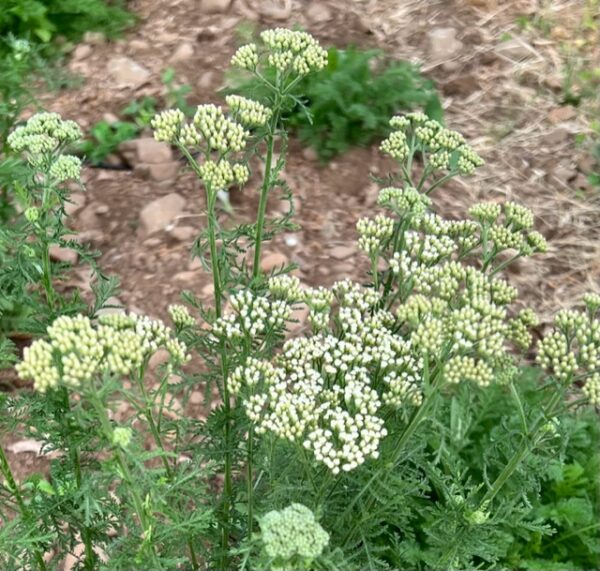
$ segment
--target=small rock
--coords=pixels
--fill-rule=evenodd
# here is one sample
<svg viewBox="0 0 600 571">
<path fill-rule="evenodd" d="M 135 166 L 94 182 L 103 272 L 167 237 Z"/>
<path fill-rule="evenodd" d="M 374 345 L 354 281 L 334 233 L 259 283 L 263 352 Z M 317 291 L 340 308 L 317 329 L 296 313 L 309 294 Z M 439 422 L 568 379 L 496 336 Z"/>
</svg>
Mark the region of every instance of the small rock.
<svg viewBox="0 0 600 571">
<path fill-rule="evenodd" d="M 150 137 L 145 138 L 141 138 L 134 141 L 136 157 L 138 163 L 157 164 L 171 162 L 173 159 L 173 154 L 170 145 L 164 142 L 160 142 Z"/>
<path fill-rule="evenodd" d="M 496 47 L 494 51 L 498 56 L 507 58 L 516 61 L 520 61 L 536 54 L 535 50 L 522 39 L 516 37 L 509 40 L 502 42 L 498 45 Z"/>
<path fill-rule="evenodd" d="M 93 51 L 92 47 L 88 44 L 80 44 L 74 49 L 72 57 L 74 61 L 80 61 L 88 57 Z"/>
<path fill-rule="evenodd" d="M 176 226 L 169 231 L 170 236 L 180 241 L 184 242 L 195 239 L 198 235 L 198 230 L 190 226 Z"/>
<path fill-rule="evenodd" d="M 91 203 L 80 211 L 78 215 L 79 227 L 85 230 L 97 229 L 102 225 L 96 214 L 95 210 L 96 206 L 92 203 Z"/>
<path fill-rule="evenodd" d="M 309 7 L 306 13 L 309 20 L 314 23 L 324 23 L 329 21 L 332 17 L 332 13 L 329 7 L 325 4 L 320 1 L 318 2 L 313 2 Z"/>
<path fill-rule="evenodd" d="M 85 206 L 86 200 L 86 195 L 83 193 L 72 193 L 69 197 L 69 202 L 65 202 L 65 211 L 67 216 L 72 216 L 74 215 Z"/>
<path fill-rule="evenodd" d="M 302 154 L 303 158 L 304 158 L 309 161 L 313 162 L 318 160 L 318 155 L 314 148 L 312 147 L 307 147 L 303 149 Z"/>
<path fill-rule="evenodd" d="M 6 447 L 8 451 L 14 454 L 27 453 L 33 453 L 39 456 L 43 456 L 42 449 L 44 442 L 31 439 L 23 439 L 25 440 L 18 441 L 11 444 Z"/>
<path fill-rule="evenodd" d="M 181 282 L 189 286 L 194 284 L 198 282 L 200 274 L 196 271 L 184 271 L 176 274 L 173 279 L 176 281 Z"/>
<path fill-rule="evenodd" d="M 194 47 L 190 42 L 185 42 L 180 44 L 171 57 L 170 60 L 171 63 L 175 63 L 187 61 L 193 57 L 194 53 Z"/>
<path fill-rule="evenodd" d="M 179 171 L 180 163 L 176 161 L 167 163 L 155 164 L 146 165 L 148 166 L 149 177 L 154 181 L 161 182 L 175 179 Z"/>
<path fill-rule="evenodd" d="M 182 196 L 176 193 L 171 193 L 153 201 L 146 205 L 142 210 L 140 214 L 140 220 L 144 235 L 148 235 L 163 229 L 184 211 L 186 201 Z"/>
<path fill-rule="evenodd" d="M 559 164 L 552 172 L 553 177 L 564 185 L 568 185 L 569 181 L 575 178 L 578 174 L 573 169 L 568 166 Z"/>
<path fill-rule="evenodd" d="M 201 269 L 203 268 L 202 263 L 198 257 L 194 257 L 189 263 L 188 265 L 188 269 L 191 270 L 196 270 Z"/>
<path fill-rule="evenodd" d="M 151 45 L 147 41 L 138 39 L 134 39 L 129 42 L 129 47 L 132 51 L 137 52 L 145 52 L 151 50 Z"/>
<path fill-rule="evenodd" d="M 273 269 L 278 269 L 284 266 L 288 263 L 288 259 L 284 254 L 278 253 L 270 253 L 265 256 L 262 260 L 260 264 L 261 270 L 266 273 L 270 273 Z"/>
<path fill-rule="evenodd" d="M 292 248 L 296 247 L 299 243 L 298 237 L 297 236 L 292 234 L 289 234 L 284 237 L 284 240 L 287 246 Z"/>
<path fill-rule="evenodd" d="M 429 53 L 431 58 L 436 61 L 444 60 L 450 58 L 462 49 L 463 45 L 456 37 L 457 30 L 455 28 L 447 27 L 445 28 L 435 28 L 429 32 Z"/>
<path fill-rule="evenodd" d="M 231 0 L 201 0 L 200 8 L 203 12 L 211 14 L 216 13 L 221 13 L 227 11 L 231 3 Z"/>
<path fill-rule="evenodd" d="M 337 260 L 344 260 L 352 256 L 356 253 L 356 249 L 352 246 L 336 246 L 329 251 L 329 255 L 333 258 Z"/>
<path fill-rule="evenodd" d="M 568 140 L 569 136 L 569 132 L 565 129 L 560 127 L 555 129 L 549 133 L 544 137 L 544 143 L 551 145 L 559 144 L 564 142 Z"/>
<path fill-rule="evenodd" d="M 254 3 L 262 15 L 277 20 L 287 20 L 291 16 L 292 10 L 292 0 L 261 0 L 259 1 L 255 0 Z"/>
<path fill-rule="evenodd" d="M 52 245 L 49 250 L 50 258 L 56 261 L 70 264 L 75 265 L 78 260 L 78 253 L 73 250 L 69 248 L 64 248 L 57 245 Z"/>
<path fill-rule="evenodd" d="M 577 113 L 576 109 L 572 106 L 564 106 L 553 109 L 548 115 L 548 120 L 553 124 L 565 122 L 570 120 L 576 117 Z"/>
<path fill-rule="evenodd" d="M 98 204 L 97 204 L 94 210 L 94 212 L 98 215 L 105 215 L 109 213 L 110 212 L 110 208 L 109 206 L 105 204 L 100 203 Z"/>
<path fill-rule="evenodd" d="M 203 401 L 204 403 L 204 396 L 202 392 L 200 391 L 193 391 L 190 396 L 189 401 L 192 404 L 197 405 L 202 404 Z"/>
<path fill-rule="evenodd" d="M 88 44 L 95 45 L 101 45 L 106 42 L 106 38 L 104 34 L 100 32 L 96 32 L 88 31 L 83 36 L 83 41 Z"/>
<path fill-rule="evenodd" d="M 136 88 L 142 85 L 148 81 L 151 75 L 150 71 L 130 58 L 124 56 L 120 56 L 109 59 L 107 66 L 107 72 L 114 79 L 117 84 Z"/>
<path fill-rule="evenodd" d="M 114 296 L 110 296 L 106 301 L 104 307 L 97 311 L 97 316 L 119 314 L 124 314 L 126 311 L 120 299 Z"/>
<path fill-rule="evenodd" d="M 157 369 L 161 365 L 165 364 L 169 361 L 170 355 L 168 351 L 164 348 L 160 348 L 151 356 L 148 362 L 149 369 L 153 371 Z"/>
<path fill-rule="evenodd" d="M 110 125 L 119 122 L 119 118 L 113 113 L 109 112 L 105 112 L 102 117 L 103 121 L 104 121 Z"/>
<path fill-rule="evenodd" d="M 214 75 L 215 75 L 213 71 L 208 71 L 203 73 L 196 84 L 198 89 L 203 91 L 211 89 L 214 82 Z"/>
</svg>

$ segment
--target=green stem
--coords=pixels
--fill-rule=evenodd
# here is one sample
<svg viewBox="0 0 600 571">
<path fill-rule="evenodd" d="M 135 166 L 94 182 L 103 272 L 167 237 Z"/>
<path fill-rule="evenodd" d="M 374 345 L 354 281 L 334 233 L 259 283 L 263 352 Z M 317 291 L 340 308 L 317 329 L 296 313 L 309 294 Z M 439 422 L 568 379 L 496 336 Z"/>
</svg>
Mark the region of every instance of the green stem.
<svg viewBox="0 0 600 571">
<path fill-rule="evenodd" d="M 54 309 L 56 297 L 52 282 L 52 271 L 49 250 L 49 246 L 47 242 L 42 242 L 42 268 L 43 272 L 42 279 L 42 284 L 44 288 L 48 305 L 50 309 Z"/>
<path fill-rule="evenodd" d="M 131 495 L 136 513 L 143 532 L 142 536 L 145 538 L 147 533 L 151 530 L 151 525 L 147 517 L 143 502 L 140 496 L 125 457 L 121 448 L 116 446 L 112 445 L 113 435 L 113 429 L 105 407 L 97 395 L 93 386 L 88 394 L 89 400 L 96 412 L 103 432 L 106 438 L 113 448 L 113 457 L 118 466 L 121 478 L 126 485 Z M 152 544 L 150 547 L 153 562 L 158 565 L 157 569 L 163 569 L 157 559 L 154 547 Z"/>
<path fill-rule="evenodd" d="M 260 193 L 256 227 L 254 259 L 253 266 L 253 279 L 256 279 L 260 274 L 260 263 L 262 243 L 266 210 L 269 192 L 271 185 L 271 174 L 275 140 L 275 131 L 277 123 L 277 117 L 274 118 L 272 130 L 268 136 L 267 145 L 267 152 L 265 162 L 265 166 L 263 182 Z"/>
<path fill-rule="evenodd" d="M 0 444 L 0 471 L 4 477 L 8 485 L 8 488 L 14 497 L 22 517 L 25 522 L 30 523 L 34 521 L 34 520 L 25 503 L 15 479 L 6 455 L 2 446 Z M 42 553 L 37 546 L 33 548 L 35 560 L 40 571 L 46 571 L 47 569 Z"/>
<path fill-rule="evenodd" d="M 253 526 L 254 483 L 253 480 L 253 463 L 254 443 L 253 426 L 250 425 L 247 444 L 247 506 L 248 504 L 247 513 L 247 536 L 251 538 Z"/>
<path fill-rule="evenodd" d="M 388 472 L 394 469 L 401 457 L 405 446 L 431 407 L 442 383 L 442 376 L 439 368 L 433 375 L 430 391 L 413 415 L 410 421 L 397 442 L 392 461 L 384 464 L 374 474 L 364 487 L 354 497 L 340 518 L 341 522 L 346 515 L 348 515 L 360 499 L 370 487 L 375 480 L 379 480 Z M 357 529 L 361 522 L 360 519 L 346 536 L 343 543 L 345 547 Z M 369 503 L 363 511 L 369 513 L 375 500 L 372 496 Z M 426 370 L 423 375 L 427 375 Z"/>
<path fill-rule="evenodd" d="M 90 526 L 84 525 L 82 531 L 82 538 L 85 548 L 85 555 L 84 568 L 90 571 L 94 571 L 97 561 L 97 556 L 93 548 Z M 81 490 L 82 484 L 82 476 L 80 456 L 78 448 L 70 441 L 68 444 L 70 458 L 74 468 L 76 483 L 78 490 Z M 63 404 L 66 412 L 70 410 L 70 406 L 69 395 L 67 389 L 63 387 Z"/>
<path fill-rule="evenodd" d="M 556 391 L 552 396 L 541 417 L 535 425 L 523 438 L 521 444 L 508 463 L 496 479 L 479 504 L 478 509 L 486 509 L 489 504 L 499 492 L 504 485 L 510 478 L 521 463 L 531 451 L 536 440 L 545 424 L 546 419 L 552 416 L 563 397 L 562 391 Z"/>
<path fill-rule="evenodd" d="M 233 495 L 232 477 L 231 436 L 231 409 L 230 396 L 227 381 L 227 366 L 224 347 L 220 346 L 221 362 L 221 373 L 223 381 L 223 395 L 225 418 L 225 455 L 223 499 L 223 517 L 221 523 L 221 546 L 222 550 L 219 568 L 224 571 L 228 569 L 229 522 L 230 518 L 231 503 Z M 215 313 L 218 320 L 222 314 L 222 299 L 223 285 L 221 279 L 217 247 L 217 235 L 218 227 L 216 211 L 216 199 L 217 195 L 209 186 L 205 185 L 207 208 L 209 242 L 211 267 L 213 278 Z M 203 180 L 198 164 L 187 148 L 183 145 L 177 145 L 200 180 Z"/>
</svg>

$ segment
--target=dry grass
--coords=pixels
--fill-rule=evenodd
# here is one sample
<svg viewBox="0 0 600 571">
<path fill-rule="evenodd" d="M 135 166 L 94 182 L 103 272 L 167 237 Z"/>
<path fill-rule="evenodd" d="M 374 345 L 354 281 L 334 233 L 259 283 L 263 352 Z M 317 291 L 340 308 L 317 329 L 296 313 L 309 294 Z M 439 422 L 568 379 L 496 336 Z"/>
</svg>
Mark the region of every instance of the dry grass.
<svg viewBox="0 0 600 571">
<path fill-rule="evenodd" d="M 453 27 L 464 46 L 456 55 L 439 62 L 424 61 L 423 69 L 439 82 L 444 92 L 447 122 L 467 135 L 488 163 L 469 184 L 455 193 L 440 198 L 449 213 L 464 211 L 474 198 L 486 200 L 508 199 L 522 202 L 534 210 L 540 229 L 550 240 L 549 254 L 522 264 L 513 279 L 546 321 L 559 308 L 576 304 L 586 290 L 600 291 L 600 189 L 588 185 L 579 165 L 589 160 L 588 149 L 577 147 L 576 138 L 591 134 L 591 121 L 600 117 L 600 96 L 584 98 L 576 110 L 561 104 L 562 86 L 569 66 L 588 70 L 600 63 L 600 3 L 596 0 L 554 0 L 550 1 L 516 0 L 415 0 L 401 3 L 386 0 L 355 2 L 354 7 L 374 33 L 379 43 L 386 45 L 399 57 L 422 61 L 427 45 L 427 32 L 433 28 Z M 505 53 L 497 48 L 510 39 L 520 42 L 522 54 Z M 415 28 L 421 29 L 421 41 L 415 41 Z"/>
</svg>

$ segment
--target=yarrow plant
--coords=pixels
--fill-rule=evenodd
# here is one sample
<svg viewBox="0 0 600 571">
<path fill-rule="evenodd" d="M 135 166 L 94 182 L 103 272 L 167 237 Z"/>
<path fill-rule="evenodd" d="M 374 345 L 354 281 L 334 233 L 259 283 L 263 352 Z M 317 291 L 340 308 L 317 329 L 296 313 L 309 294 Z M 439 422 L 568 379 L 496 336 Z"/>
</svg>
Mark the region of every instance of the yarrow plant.
<svg viewBox="0 0 600 571">
<path fill-rule="evenodd" d="M 260 45 L 242 46 L 231 62 L 264 83 L 271 96 L 260 101 L 229 94 L 226 108 L 201 104 L 190 121 L 178 110 L 162 111 L 152 122 L 156 139 L 176 146 L 203 185 L 208 224 L 192 250 L 212 274 L 215 300 L 207 307 L 187 292 L 184 303 L 168 306 L 174 329 L 153 318 L 127 313 L 56 316 L 43 337 L 28 346 L 16 370 L 22 379 L 33 381 L 34 392 L 24 405 L 12 398 L 7 405 L 14 427 L 25 426 L 50 449 L 64 452 L 53 464 L 50 480 L 38 476 L 23 484 L 16 480 L 3 452 L 0 467 L 5 479 L 0 498 L 15 515 L 0 545 L 19 544 L 0 559 L 9 566 L 20 559 L 32 568 L 47 569 L 77 545 L 81 569 L 151 568 L 156 569 L 448 569 L 517 567 L 509 558 L 518 539 L 553 534 L 551 517 L 533 517 L 530 508 L 543 484 L 548 455 L 561 459 L 570 440 L 574 409 L 600 401 L 600 298 L 592 293 L 584 298 L 585 311 L 559 311 L 553 330 L 534 343 L 535 312 L 518 301 L 518 292 L 501 274 L 515 260 L 543 253 L 547 247 L 530 210 L 514 202 L 474 204 L 462 219 L 446 219 L 434 212 L 430 194 L 453 177 L 470 175 L 484 162 L 462 136 L 419 113 L 393 117 L 381 150 L 397 162 L 397 170 L 384 179 L 377 203 L 380 212 L 357 221 L 357 244 L 370 263 L 370 271 L 359 283 L 345 278 L 328 287 L 309 287 L 283 267 L 267 275 L 261 268 L 261 244 L 290 225 L 289 216 L 271 222 L 266 215 L 267 198 L 275 190 L 290 194 L 280 175 L 285 163 L 285 136 L 280 113 L 302 77 L 326 65 L 326 53 L 309 34 L 280 29 L 263 32 Z M 55 156 L 61 142 L 75 135 L 73 126 L 47 114 L 16 132 L 11 141 L 54 186 L 76 173 L 78 165 L 67 156 Z M 251 158 L 265 154 L 256 223 L 227 230 L 217 208 L 218 193 L 233 186 L 249 186 Z M 185 417 L 183 403 L 200 382 L 206 389 L 202 417 Z M 522 378 L 534 352 L 544 379 L 532 391 Z M 26 220 L 36 222 L 48 212 L 32 200 Z M 306 328 L 293 327 L 300 308 L 307 313 Z M 281 152 L 275 165 L 275 144 Z"/>
</svg>

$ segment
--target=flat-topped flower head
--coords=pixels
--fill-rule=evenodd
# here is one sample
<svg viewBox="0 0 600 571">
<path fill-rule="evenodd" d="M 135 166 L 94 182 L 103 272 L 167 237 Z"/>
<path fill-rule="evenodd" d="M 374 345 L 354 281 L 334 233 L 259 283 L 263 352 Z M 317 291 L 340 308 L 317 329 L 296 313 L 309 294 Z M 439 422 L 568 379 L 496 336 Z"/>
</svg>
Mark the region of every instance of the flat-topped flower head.
<svg viewBox="0 0 600 571">
<path fill-rule="evenodd" d="M 60 155 L 50 167 L 49 174 L 55 181 L 60 183 L 69 180 L 80 180 L 81 172 L 82 165 L 81 161 L 78 157 L 70 155 Z"/>
<path fill-rule="evenodd" d="M 232 152 L 238 152 L 244 149 L 248 134 L 240 124 L 226 117 L 222 108 L 212 104 L 205 104 L 198 107 L 193 119 L 193 123 L 208 146 L 209 150 L 221 153 Z"/>
<path fill-rule="evenodd" d="M 258 102 L 238 95 L 227 95 L 226 101 L 234 118 L 247 127 L 256 127 L 265 125 L 273 113 L 269 108 L 264 106 Z"/>
<path fill-rule="evenodd" d="M 255 70 L 259 60 L 257 44 L 248 44 L 238 48 L 231 60 L 231 65 L 249 71 L 253 71 Z"/>
<path fill-rule="evenodd" d="M 284 568 L 289 569 L 295 558 L 309 562 L 318 557 L 329 543 L 329 535 L 321 526 L 310 509 L 301 504 L 295 503 L 282 510 L 269 512 L 259 520 L 261 532 L 261 538 L 266 554 Z"/>
<path fill-rule="evenodd" d="M 173 143 L 177 142 L 179 136 L 185 122 L 185 116 L 181 110 L 177 109 L 172 109 L 163 111 L 156 115 L 151 121 L 151 126 L 154 131 L 154 137 L 157 141 L 164 142 Z"/>
<path fill-rule="evenodd" d="M 89 318 L 81 315 L 73 317 L 63 316 L 56 319 L 48 329 L 48 340 L 38 340 L 25 350 L 23 359 L 16 368 L 20 378 L 33 381 L 35 389 L 41 392 L 60 386 L 77 389 L 105 372 L 120 375 L 127 375 L 141 366 L 144 361 L 161 347 L 165 347 L 174 362 L 181 363 L 188 359 L 186 347 L 172 336 L 172 331 L 161 322 L 143 316 L 132 315 L 109 315 L 100 317 L 97 324 L 93 324 Z"/>
<path fill-rule="evenodd" d="M 81 138 L 82 134 L 80 128 L 74 121 L 64 120 L 56 113 L 44 113 L 33 115 L 23 126 L 18 127 L 8 136 L 7 141 L 9 145 L 14 151 L 27 153 L 30 163 L 39 164 L 40 156 L 58 151 L 66 144 L 74 142 Z"/>
<path fill-rule="evenodd" d="M 328 59 L 327 52 L 319 44 L 315 38 L 306 32 L 294 31 L 282 28 L 263 31 L 260 36 L 268 51 L 268 63 L 281 72 L 291 70 L 299 75 L 306 75 L 311 72 L 323 69 L 327 64 Z"/>
</svg>

